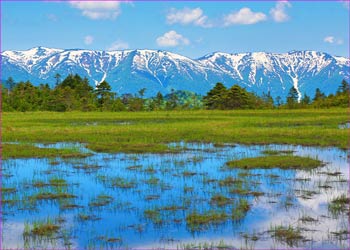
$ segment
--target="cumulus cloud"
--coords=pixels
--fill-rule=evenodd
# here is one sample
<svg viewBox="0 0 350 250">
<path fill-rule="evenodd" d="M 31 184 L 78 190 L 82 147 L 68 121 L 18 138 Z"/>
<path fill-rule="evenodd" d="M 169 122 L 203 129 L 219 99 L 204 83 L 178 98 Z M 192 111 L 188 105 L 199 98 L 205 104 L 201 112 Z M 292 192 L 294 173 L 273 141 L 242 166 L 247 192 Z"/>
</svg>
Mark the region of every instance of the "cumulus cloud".
<svg viewBox="0 0 350 250">
<path fill-rule="evenodd" d="M 190 41 L 186 38 L 180 34 L 173 30 L 172 30 L 157 38 L 156 41 L 159 46 L 166 47 L 174 47 L 180 45 L 189 45 L 190 43 Z"/>
<path fill-rule="evenodd" d="M 129 44 L 121 40 L 118 40 L 114 42 L 109 47 L 107 50 L 110 51 L 121 50 L 128 49 L 129 48 Z"/>
<path fill-rule="evenodd" d="M 82 15 L 94 20 L 104 19 L 108 19 L 112 20 L 119 16 L 121 12 L 120 7 L 120 2 L 110 1 L 71 1 L 70 4 L 73 7 L 78 9 L 82 11 Z"/>
<path fill-rule="evenodd" d="M 335 37 L 333 36 L 327 36 L 322 40 L 327 43 L 340 45 L 343 44 L 343 40 Z"/>
<path fill-rule="evenodd" d="M 224 25 L 227 26 L 238 24 L 247 25 L 254 24 L 260 22 L 265 21 L 267 18 L 265 14 L 261 12 L 254 12 L 250 10 L 252 9 L 246 7 L 241 9 L 237 12 L 232 12 L 232 13 L 225 16 L 224 17 Z"/>
<path fill-rule="evenodd" d="M 270 10 L 270 14 L 274 21 L 279 22 L 283 22 L 288 21 L 290 17 L 288 15 L 286 12 L 287 7 L 288 8 L 291 8 L 292 5 L 287 1 L 280 1 L 278 2 L 277 2 L 275 7 Z"/>
<path fill-rule="evenodd" d="M 85 36 L 84 41 L 85 44 L 88 45 L 92 44 L 94 40 L 94 37 L 89 35 L 87 36 Z"/>
<path fill-rule="evenodd" d="M 167 23 L 172 24 L 179 23 L 183 25 L 193 24 L 197 26 L 206 27 L 204 28 L 212 27 L 208 20 L 208 17 L 204 15 L 202 9 L 200 8 L 191 9 L 189 8 L 185 8 L 181 10 L 179 10 L 172 8 L 169 12 L 166 17 L 167 21 Z"/>
<path fill-rule="evenodd" d="M 334 43 L 334 39 L 335 40 L 333 36 L 328 36 L 324 38 L 324 42 L 329 43 Z"/>
</svg>

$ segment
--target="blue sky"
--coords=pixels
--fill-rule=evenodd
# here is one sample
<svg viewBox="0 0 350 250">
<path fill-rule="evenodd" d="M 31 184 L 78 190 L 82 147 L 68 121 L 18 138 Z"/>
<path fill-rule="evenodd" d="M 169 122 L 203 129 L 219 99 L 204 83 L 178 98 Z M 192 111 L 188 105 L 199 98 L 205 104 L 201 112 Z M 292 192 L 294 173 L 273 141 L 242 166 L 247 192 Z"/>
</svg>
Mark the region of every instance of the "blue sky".
<svg viewBox="0 0 350 250">
<path fill-rule="evenodd" d="M 104 50 L 135 49 L 161 49 L 181 54 L 193 58 L 197 58 L 215 51 L 229 52 L 229 53 L 258 51 L 275 52 L 287 52 L 293 50 L 314 50 L 327 52 L 333 55 L 349 56 L 349 2 L 300 2 L 288 1 L 278 2 L 274 1 L 266 2 L 235 1 L 229 2 L 146 2 L 142 1 L 122 2 L 76 2 L 63 1 L 51 2 L 47 1 L 29 2 L 2 2 L 2 23 L 1 46 L 2 50 L 24 50 L 38 46 L 68 49 L 74 48 Z"/>
</svg>

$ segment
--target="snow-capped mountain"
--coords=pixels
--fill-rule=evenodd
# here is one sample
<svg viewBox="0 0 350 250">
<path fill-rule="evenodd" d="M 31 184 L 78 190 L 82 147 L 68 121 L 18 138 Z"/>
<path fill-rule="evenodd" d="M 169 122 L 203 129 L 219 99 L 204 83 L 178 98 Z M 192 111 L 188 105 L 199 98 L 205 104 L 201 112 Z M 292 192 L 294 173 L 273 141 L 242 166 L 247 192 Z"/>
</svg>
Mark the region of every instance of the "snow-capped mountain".
<svg viewBox="0 0 350 250">
<path fill-rule="evenodd" d="M 67 50 L 38 47 L 23 51 L 5 51 L 1 53 L 2 59 L 2 79 L 6 79 L 11 76 L 16 81 L 24 81 L 28 80 L 35 84 L 48 83 L 53 86 L 56 80 L 54 76 L 58 73 L 64 78 L 69 74 L 76 73 L 89 79 L 91 84 L 95 85 L 104 80 L 108 81 L 112 87 L 118 94 L 129 93 L 135 93 L 142 88 L 146 88 L 146 96 L 152 96 L 158 92 L 167 93 L 172 89 L 193 91 L 203 95 L 218 82 L 223 82 L 227 87 L 238 84 L 258 94 L 270 92 L 274 97 L 278 96 L 285 98 L 290 88 L 295 85 L 301 97 L 305 93 L 312 97 L 317 87 L 327 94 L 335 92 L 343 79 L 350 80 L 350 62 L 348 58 L 332 56 L 326 53 L 311 51 L 295 51 L 280 54 L 260 52 L 231 54 L 218 52 L 207 55 L 198 59 L 193 59 L 166 51 L 146 50 L 100 51 L 83 50 L 77 49 Z"/>
</svg>

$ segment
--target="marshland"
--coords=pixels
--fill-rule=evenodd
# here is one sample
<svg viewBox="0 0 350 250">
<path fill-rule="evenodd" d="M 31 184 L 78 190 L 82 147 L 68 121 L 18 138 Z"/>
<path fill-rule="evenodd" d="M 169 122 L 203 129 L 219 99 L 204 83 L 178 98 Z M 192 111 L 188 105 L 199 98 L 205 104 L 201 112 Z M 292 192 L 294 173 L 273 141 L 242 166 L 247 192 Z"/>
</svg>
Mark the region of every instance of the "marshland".
<svg viewBox="0 0 350 250">
<path fill-rule="evenodd" d="M 325 248 L 349 248 L 349 242 L 349 179 L 347 146 L 349 129 L 338 126 L 348 122 L 347 109 L 312 110 L 302 110 L 183 111 L 159 112 L 68 112 L 64 113 L 44 112 L 3 113 L 2 207 L 3 213 L 3 248 L 80 248 L 93 249 L 97 248 L 114 249 L 123 248 L 279 248 L 302 247 Z"/>
</svg>

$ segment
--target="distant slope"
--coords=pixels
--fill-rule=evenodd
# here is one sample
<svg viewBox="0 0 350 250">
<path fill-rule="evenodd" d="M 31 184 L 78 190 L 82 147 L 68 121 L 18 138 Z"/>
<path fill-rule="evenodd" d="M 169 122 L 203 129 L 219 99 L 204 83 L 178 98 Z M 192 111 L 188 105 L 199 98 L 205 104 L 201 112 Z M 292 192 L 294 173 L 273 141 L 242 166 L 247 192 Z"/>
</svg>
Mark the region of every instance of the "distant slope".
<svg viewBox="0 0 350 250">
<path fill-rule="evenodd" d="M 348 58 L 332 56 L 326 53 L 311 51 L 295 51 L 280 54 L 260 52 L 231 54 L 216 52 L 197 59 L 192 59 L 176 54 L 164 51 L 147 50 L 101 51 L 81 50 L 77 49 L 67 50 L 39 47 L 24 51 L 3 51 L 2 56 L 2 79 L 6 79 L 11 75 L 16 81 L 29 80 L 35 84 L 48 83 L 53 86 L 55 82 L 54 76 L 58 73 L 64 78 L 71 73 L 76 73 L 89 79 L 90 83 L 94 85 L 104 80 L 108 81 L 114 90 L 120 94 L 127 93 L 135 93 L 142 88 L 146 88 L 146 96 L 153 96 L 159 91 L 165 94 L 175 90 L 189 90 L 203 95 L 218 82 L 222 82 L 229 87 L 234 84 L 238 84 L 258 94 L 270 91 L 273 97 L 280 96 L 284 99 L 293 85 L 297 88 L 301 96 L 305 93 L 312 97 L 317 87 L 327 94 L 334 93 L 343 79 L 350 79 L 350 62 Z"/>
</svg>

